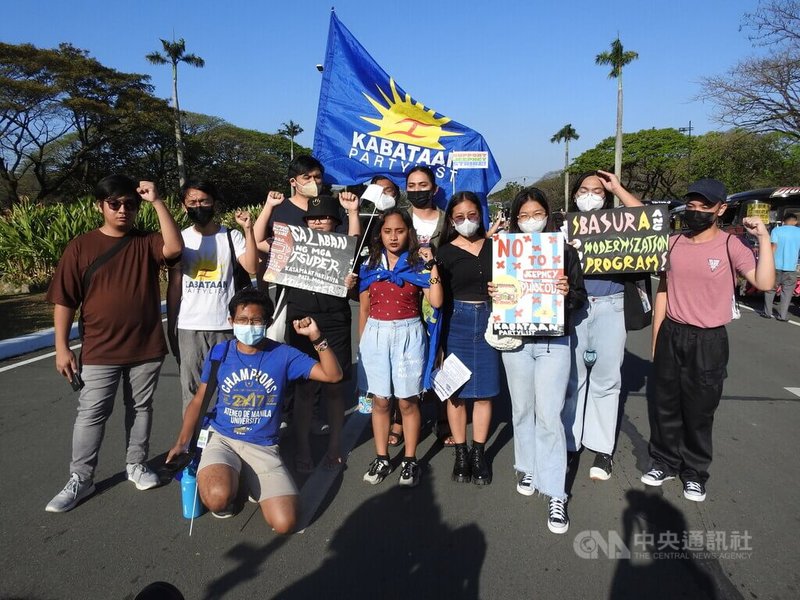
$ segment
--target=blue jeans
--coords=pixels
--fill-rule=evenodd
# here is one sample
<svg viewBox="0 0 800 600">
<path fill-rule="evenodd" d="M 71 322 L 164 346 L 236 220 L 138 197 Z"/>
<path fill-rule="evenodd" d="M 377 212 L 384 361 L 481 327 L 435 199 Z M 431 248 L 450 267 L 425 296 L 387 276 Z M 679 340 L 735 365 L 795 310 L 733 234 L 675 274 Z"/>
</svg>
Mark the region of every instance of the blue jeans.
<svg viewBox="0 0 800 600">
<path fill-rule="evenodd" d="M 549 338 L 535 338 L 514 351 L 505 351 L 501 354 L 507 377 L 512 406 L 512 417 L 514 436 L 515 470 L 533 475 L 535 488 L 541 493 L 554 498 L 566 499 L 565 487 L 566 463 L 566 439 L 561 417 L 568 382 L 571 357 L 569 336 Z"/>
<path fill-rule="evenodd" d="M 84 365 L 81 372 L 85 385 L 80 394 L 78 412 L 73 431 L 71 473 L 77 473 L 82 481 L 92 480 L 97 463 L 106 423 L 112 412 L 117 389 L 122 381 L 127 450 L 126 463 L 142 463 L 147 459 L 152 418 L 152 404 L 163 359 L 121 366 L 99 365 Z"/>
<path fill-rule="evenodd" d="M 573 358 L 565 406 L 562 415 L 567 438 L 567 450 L 576 451 L 585 446 L 593 451 L 610 455 L 614 452 L 621 385 L 621 368 L 624 357 L 626 337 L 623 293 L 613 295 L 597 297 L 589 296 L 587 304 L 572 313 L 573 327 L 571 335 Z M 595 351 L 596 361 L 589 376 L 584 358 L 586 351 Z"/>
</svg>

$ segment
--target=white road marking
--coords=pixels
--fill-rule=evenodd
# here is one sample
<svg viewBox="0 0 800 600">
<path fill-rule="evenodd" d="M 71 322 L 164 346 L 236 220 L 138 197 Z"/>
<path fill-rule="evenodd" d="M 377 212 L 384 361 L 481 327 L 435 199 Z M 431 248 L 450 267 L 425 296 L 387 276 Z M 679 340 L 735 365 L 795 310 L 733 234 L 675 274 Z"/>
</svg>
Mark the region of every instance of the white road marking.
<svg viewBox="0 0 800 600">
<path fill-rule="evenodd" d="M 800 387 L 785 387 L 784 389 L 793 394 L 799 397 L 800 397 Z"/>
</svg>

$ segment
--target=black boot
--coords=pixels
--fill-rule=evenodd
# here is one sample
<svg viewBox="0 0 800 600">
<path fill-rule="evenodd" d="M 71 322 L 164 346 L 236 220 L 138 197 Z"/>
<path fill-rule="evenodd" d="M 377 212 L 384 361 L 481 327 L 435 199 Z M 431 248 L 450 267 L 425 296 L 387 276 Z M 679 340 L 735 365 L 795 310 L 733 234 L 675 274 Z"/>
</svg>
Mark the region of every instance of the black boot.
<svg viewBox="0 0 800 600">
<path fill-rule="evenodd" d="M 472 471 L 472 482 L 477 485 L 487 485 L 491 483 L 492 477 L 488 464 L 485 457 L 483 444 L 479 444 L 475 443 L 470 452 L 469 461 Z"/>
<path fill-rule="evenodd" d="M 471 467 L 469 459 L 469 451 L 466 443 L 458 444 L 454 447 L 455 453 L 455 459 L 452 476 L 453 481 L 461 483 L 468 483 L 471 479 Z"/>
</svg>

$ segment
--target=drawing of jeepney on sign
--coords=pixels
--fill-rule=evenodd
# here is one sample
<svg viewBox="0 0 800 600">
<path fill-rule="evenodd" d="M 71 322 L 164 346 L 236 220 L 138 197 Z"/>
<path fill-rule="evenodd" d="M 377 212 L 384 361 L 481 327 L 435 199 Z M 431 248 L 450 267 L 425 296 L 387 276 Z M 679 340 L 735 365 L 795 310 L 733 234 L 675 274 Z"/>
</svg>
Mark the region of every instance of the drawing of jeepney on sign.
<svg viewBox="0 0 800 600">
<path fill-rule="evenodd" d="M 498 289 L 493 304 L 491 318 L 493 332 L 498 335 L 521 336 L 564 336 L 564 297 L 558 292 L 557 282 L 564 272 L 564 241 L 562 233 L 500 233 L 492 237 L 493 280 Z"/>
</svg>

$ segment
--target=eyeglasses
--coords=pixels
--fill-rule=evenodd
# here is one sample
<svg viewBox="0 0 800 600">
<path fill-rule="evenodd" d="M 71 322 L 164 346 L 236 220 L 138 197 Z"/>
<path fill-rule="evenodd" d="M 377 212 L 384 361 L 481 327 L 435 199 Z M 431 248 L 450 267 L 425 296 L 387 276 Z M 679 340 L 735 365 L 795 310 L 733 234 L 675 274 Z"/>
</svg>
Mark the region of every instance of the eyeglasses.
<svg viewBox="0 0 800 600">
<path fill-rule="evenodd" d="M 259 318 L 250 319 L 244 318 L 237 318 L 233 320 L 233 324 L 240 325 L 244 325 L 263 326 L 267 324 L 266 320 Z"/>
<path fill-rule="evenodd" d="M 307 222 L 324 223 L 329 221 L 332 220 L 332 217 L 326 216 L 322 217 L 310 217 L 306 218 Z"/>
<path fill-rule="evenodd" d="M 540 220 L 547 217 L 547 213 L 543 211 L 538 211 L 533 213 L 525 213 L 523 212 L 518 215 L 518 221 L 522 221 L 532 219 Z"/>
<path fill-rule="evenodd" d="M 140 207 L 141 201 L 135 200 L 128 200 L 106 199 L 105 202 L 112 211 L 119 211 L 123 205 L 127 211 L 137 211 Z"/>
<path fill-rule="evenodd" d="M 466 216 L 460 215 L 453 218 L 454 223 L 459 225 L 465 222 L 466 219 L 472 222 L 478 222 L 479 218 L 478 213 L 470 213 Z"/>
</svg>

